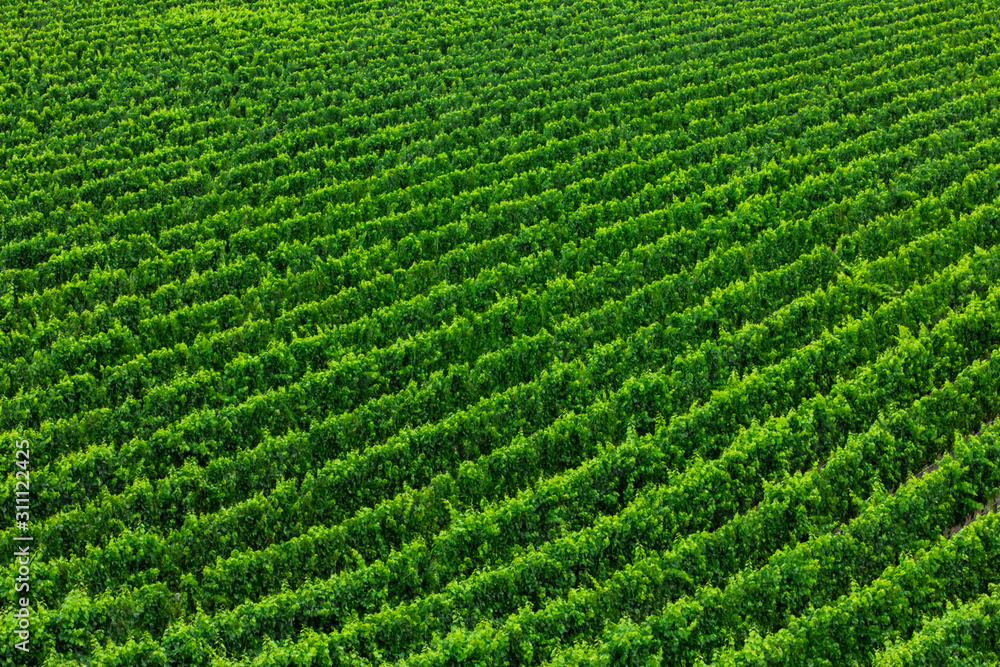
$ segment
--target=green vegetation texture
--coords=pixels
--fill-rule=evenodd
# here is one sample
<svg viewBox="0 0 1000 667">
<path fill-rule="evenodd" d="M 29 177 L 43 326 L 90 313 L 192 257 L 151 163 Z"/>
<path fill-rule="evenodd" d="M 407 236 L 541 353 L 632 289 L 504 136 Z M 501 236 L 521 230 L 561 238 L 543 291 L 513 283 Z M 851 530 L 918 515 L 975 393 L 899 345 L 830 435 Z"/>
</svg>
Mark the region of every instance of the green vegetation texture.
<svg viewBox="0 0 1000 667">
<path fill-rule="evenodd" d="M 0 532 L 0 665 L 126 667 L 717 665 L 997 665 L 1000 658 L 1000 421 L 1000 106 L 1000 4 L 991 0 L 364 0 L 53 0 L 0 6 L 0 459 L 5 467 Z M 30 651 L 17 649 L 17 559 L 30 535 Z M 30 466 L 30 522 L 15 526 L 16 475 Z M 18 442 L 30 442 L 30 465 L 17 467 Z"/>
</svg>

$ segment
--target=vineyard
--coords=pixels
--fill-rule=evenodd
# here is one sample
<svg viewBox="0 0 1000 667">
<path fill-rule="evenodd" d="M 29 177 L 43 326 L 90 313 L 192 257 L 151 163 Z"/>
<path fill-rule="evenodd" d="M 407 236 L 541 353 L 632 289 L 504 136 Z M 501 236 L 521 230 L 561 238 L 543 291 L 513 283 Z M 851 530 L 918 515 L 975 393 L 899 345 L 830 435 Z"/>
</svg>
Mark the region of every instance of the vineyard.
<svg viewBox="0 0 1000 667">
<path fill-rule="evenodd" d="M 0 453 L 4 464 L 0 534 L 1 665 L 128 667 L 755 665 L 1000 666 L 1000 278 L 1000 4 L 991 0 L 366 0 L 54 0 L 0 6 Z"/>
</svg>

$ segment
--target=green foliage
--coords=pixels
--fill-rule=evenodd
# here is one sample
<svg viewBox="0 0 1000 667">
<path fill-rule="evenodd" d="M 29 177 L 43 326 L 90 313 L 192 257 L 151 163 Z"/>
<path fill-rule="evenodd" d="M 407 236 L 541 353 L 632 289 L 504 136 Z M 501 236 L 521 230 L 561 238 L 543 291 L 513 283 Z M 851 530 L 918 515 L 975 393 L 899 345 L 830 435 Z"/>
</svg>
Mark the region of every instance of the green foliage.
<svg viewBox="0 0 1000 667">
<path fill-rule="evenodd" d="M 0 7 L 0 449 L 13 465 L 20 440 L 30 440 L 31 651 L 15 648 L 17 562 L 0 559 L 4 633 L 0 665 L 702 665 L 989 664 L 996 659 L 1000 377 L 1000 10 L 986 2 L 675 2 L 478 3 L 94 1 Z M 15 506 L 16 467 L 0 487 L 0 502 Z M 18 529 L 0 526 L 8 555 Z"/>
</svg>

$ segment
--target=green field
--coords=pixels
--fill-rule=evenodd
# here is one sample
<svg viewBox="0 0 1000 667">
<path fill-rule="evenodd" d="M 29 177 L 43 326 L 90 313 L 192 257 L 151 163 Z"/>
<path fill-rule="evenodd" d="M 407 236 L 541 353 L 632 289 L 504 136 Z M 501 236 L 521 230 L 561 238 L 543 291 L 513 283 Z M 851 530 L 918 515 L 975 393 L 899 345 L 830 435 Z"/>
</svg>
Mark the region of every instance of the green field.
<svg viewBox="0 0 1000 667">
<path fill-rule="evenodd" d="M 325 0 L 14 0 L 0 6 L 0 462 L 1 666 L 262 666 L 875 665 L 1000 665 L 1000 329 L 1000 2 L 993 0 L 443 0 L 436 2 Z"/>
</svg>

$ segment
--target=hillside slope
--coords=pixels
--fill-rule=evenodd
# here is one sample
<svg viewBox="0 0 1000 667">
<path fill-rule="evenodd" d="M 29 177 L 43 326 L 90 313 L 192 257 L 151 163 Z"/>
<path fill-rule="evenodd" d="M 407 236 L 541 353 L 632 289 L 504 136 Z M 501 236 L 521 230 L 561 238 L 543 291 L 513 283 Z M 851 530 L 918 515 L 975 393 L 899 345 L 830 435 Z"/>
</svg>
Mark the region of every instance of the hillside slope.
<svg viewBox="0 0 1000 667">
<path fill-rule="evenodd" d="M 0 528 L 0 600 L 5 608 L 0 665 L 189 666 L 384 665 L 866 665 L 997 664 L 1000 642 L 1000 422 L 1000 89 L 1000 4 L 987 1 L 638 0 L 393 2 L 122 0 L 16 2 L 0 8 L 0 446 L 7 470 L 0 500 L 10 513 Z"/>
</svg>

